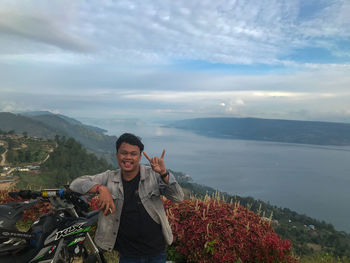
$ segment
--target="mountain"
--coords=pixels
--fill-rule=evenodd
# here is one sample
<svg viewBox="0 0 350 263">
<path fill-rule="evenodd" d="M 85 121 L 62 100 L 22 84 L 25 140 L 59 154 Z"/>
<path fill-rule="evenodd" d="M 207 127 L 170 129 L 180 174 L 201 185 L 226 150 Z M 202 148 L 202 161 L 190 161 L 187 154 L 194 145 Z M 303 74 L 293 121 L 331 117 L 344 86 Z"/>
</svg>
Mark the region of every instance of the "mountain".
<svg viewBox="0 0 350 263">
<path fill-rule="evenodd" d="M 43 138 L 53 138 L 57 135 L 67 137 L 71 137 L 83 144 L 87 149 L 95 153 L 99 157 L 103 157 L 111 163 L 116 164 L 115 158 L 114 157 L 116 136 L 109 136 L 104 134 L 89 126 L 85 125 L 78 121 L 62 115 L 58 115 L 47 112 L 33 112 L 25 115 L 19 114 L 15 114 L 6 112 L 2 112 L 0 115 L 0 128 L 4 131 L 14 130 L 17 134 L 21 134 L 26 131 L 28 135 Z"/>
<path fill-rule="evenodd" d="M 22 112 L 18 114 L 29 117 L 34 118 L 38 116 L 48 115 L 53 116 L 57 116 L 65 120 L 74 125 L 81 125 L 91 130 L 101 133 L 106 133 L 107 131 L 107 130 L 97 127 L 89 125 L 84 124 L 77 120 L 67 116 L 60 114 L 55 114 L 51 112 L 47 111 L 33 111 L 29 112 Z"/>
<path fill-rule="evenodd" d="M 205 136 L 234 139 L 252 140 L 280 142 L 321 145 L 334 145 L 343 146 L 350 145 L 350 124 L 344 123 L 309 121 L 282 120 L 274 119 L 243 118 L 199 118 L 195 119 L 189 119 L 177 121 L 167 125 L 169 127 L 189 130 Z"/>
<path fill-rule="evenodd" d="M 4 131 L 8 131 L 13 130 L 18 134 L 22 134 L 23 132 L 27 132 L 29 136 L 33 136 L 43 138 L 53 138 L 57 134 L 53 130 L 45 126 L 40 122 L 24 116 L 7 112 L 0 112 L 0 129 Z"/>
</svg>

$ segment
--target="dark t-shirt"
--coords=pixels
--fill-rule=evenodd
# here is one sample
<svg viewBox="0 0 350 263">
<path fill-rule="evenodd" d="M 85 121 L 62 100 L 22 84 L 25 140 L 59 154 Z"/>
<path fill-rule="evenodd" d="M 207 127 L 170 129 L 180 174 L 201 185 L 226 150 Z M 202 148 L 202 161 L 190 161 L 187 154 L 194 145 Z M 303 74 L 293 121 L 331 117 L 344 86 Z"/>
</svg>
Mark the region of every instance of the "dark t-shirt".
<svg viewBox="0 0 350 263">
<path fill-rule="evenodd" d="M 138 193 L 138 189 L 140 178 L 140 173 L 136 177 L 129 181 L 123 179 L 124 201 L 121 215 L 120 224 L 115 247 L 122 256 L 133 256 L 137 257 L 146 256 L 154 256 L 162 253 L 165 249 L 165 241 L 162 232 L 161 225 L 155 222 L 149 215 L 142 204 Z"/>
</svg>

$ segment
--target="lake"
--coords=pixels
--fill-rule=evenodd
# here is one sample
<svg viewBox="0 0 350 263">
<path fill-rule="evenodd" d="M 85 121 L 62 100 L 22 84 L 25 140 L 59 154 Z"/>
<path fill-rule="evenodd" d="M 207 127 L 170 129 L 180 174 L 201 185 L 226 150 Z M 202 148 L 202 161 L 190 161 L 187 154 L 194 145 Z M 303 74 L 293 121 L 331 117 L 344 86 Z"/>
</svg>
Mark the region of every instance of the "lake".
<svg viewBox="0 0 350 263">
<path fill-rule="evenodd" d="M 166 150 L 165 161 L 167 168 L 188 174 L 193 178 L 194 182 L 212 187 L 228 193 L 244 196 L 249 196 L 269 202 L 273 205 L 284 207 L 320 220 L 324 220 L 333 224 L 337 230 L 342 230 L 350 233 L 350 211 L 348 202 L 350 201 L 350 147 L 328 146 L 321 146 L 252 141 L 210 138 L 198 135 L 188 131 L 170 128 L 165 128 L 158 125 L 140 124 L 117 125 L 112 127 L 102 127 L 109 130 L 108 134 L 119 135 L 124 132 L 131 132 L 141 137 L 145 147 L 145 152 L 151 156 L 160 155 L 164 147 Z M 142 162 L 147 162 L 144 157 Z"/>
</svg>

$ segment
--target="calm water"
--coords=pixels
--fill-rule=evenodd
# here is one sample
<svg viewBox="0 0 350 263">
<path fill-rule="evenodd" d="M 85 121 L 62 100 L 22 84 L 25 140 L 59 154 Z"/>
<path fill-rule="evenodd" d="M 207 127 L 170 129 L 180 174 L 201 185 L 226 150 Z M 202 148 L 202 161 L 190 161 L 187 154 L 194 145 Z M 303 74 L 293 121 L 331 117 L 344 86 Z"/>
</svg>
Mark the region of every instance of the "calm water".
<svg viewBox="0 0 350 263">
<path fill-rule="evenodd" d="M 274 205 L 288 208 L 315 218 L 329 222 L 335 225 L 336 229 L 350 232 L 350 147 L 345 147 L 329 146 L 331 147 L 266 142 L 209 138 L 178 129 L 163 128 L 159 126 L 129 125 L 125 127 L 104 127 L 109 129 L 109 134 L 119 135 L 124 132 L 131 132 L 141 137 L 145 145 L 145 152 L 151 155 L 160 155 L 162 148 L 166 149 L 165 161 L 168 168 L 189 174 L 195 182 L 215 188 L 226 192 L 243 196 L 249 196 L 269 202 Z"/>
</svg>

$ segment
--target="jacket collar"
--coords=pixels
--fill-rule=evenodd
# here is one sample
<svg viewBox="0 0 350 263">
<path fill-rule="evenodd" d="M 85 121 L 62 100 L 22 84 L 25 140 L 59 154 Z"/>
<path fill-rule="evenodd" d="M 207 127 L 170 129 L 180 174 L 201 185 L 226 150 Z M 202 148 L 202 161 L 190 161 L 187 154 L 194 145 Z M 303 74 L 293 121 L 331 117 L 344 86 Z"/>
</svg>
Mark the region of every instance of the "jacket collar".
<svg viewBox="0 0 350 263">
<path fill-rule="evenodd" d="M 140 180 L 143 181 L 146 179 L 147 175 L 146 170 L 146 166 L 142 164 L 140 164 Z"/>
<path fill-rule="evenodd" d="M 112 176 L 112 181 L 114 182 L 118 182 L 118 183 L 122 182 L 121 173 L 121 169 L 116 170 L 114 172 L 114 176 Z"/>
<path fill-rule="evenodd" d="M 114 171 L 114 176 L 112 177 L 112 181 L 115 182 L 121 183 L 122 181 L 121 169 L 119 169 Z M 146 170 L 146 166 L 142 164 L 140 164 L 140 180 L 142 181 L 146 179 L 147 175 Z"/>
</svg>

